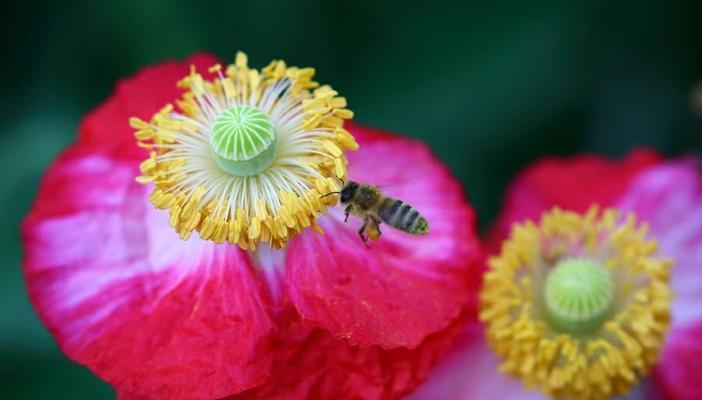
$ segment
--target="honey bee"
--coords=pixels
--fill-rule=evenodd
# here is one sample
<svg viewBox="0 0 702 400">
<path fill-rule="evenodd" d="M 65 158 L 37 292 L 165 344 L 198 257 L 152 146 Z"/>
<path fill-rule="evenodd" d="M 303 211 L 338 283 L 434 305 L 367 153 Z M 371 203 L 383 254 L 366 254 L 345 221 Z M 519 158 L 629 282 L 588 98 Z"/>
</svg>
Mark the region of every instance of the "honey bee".
<svg viewBox="0 0 702 400">
<path fill-rule="evenodd" d="M 425 218 L 415 209 L 404 201 L 384 196 L 379 188 L 375 185 L 359 183 L 354 181 L 346 182 L 339 192 L 333 192 L 323 195 L 340 194 L 340 203 L 345 206 L 345 223 L 351 214 L 363 218 L 363 223 L 358 233 L 364 244 L 368 247 L 368 239 L 377 240 L 381 234 L 380 225 L 382 221 L 396 229 L 417 236 L 424 235 L 429 232 L 429 227 Z"/>
</svg>

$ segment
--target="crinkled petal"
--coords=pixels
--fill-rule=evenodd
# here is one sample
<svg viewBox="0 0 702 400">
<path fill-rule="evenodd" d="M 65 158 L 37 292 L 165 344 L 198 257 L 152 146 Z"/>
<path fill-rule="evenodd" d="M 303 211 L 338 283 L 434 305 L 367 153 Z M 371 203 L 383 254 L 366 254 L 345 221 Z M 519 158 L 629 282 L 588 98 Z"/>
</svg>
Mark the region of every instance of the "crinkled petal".
<svg viewBox="0 0 702 400">
<path fill-rule="evenodd" d="M 426 217 L 431 229 L 426 236 L 415 237 L 382 225 L 382 237 L 367 249 L 357 234 L 361 221 L 354 217 L 344 224 L 342 207 L 337 207 L 331 215 L 320 220 L 324 235 L 308 231 L 292 241 L 286 261 L 287 285 L 291 297 L 305 322 L 359 345 L 379 345 L 384 348 L 415 347 L 427 336 L 448 326 L 475 295 L 476 278 L 470 279 L 479 257 L 479 246 L 474 233 L 474 215 L 465 198 L 460 185 L 424 144 L 366 128 L 351 127 L 362 149 L 349 157 L 349 179 L 388 186 L 383 189 L 386 195 L 401 199 L 412 205 Z"/>
<path fill-rule="evenodd" d="M 128 120 L 131 116 L 146 118 L 180 94 L 175 82 L 187 73 L 190 65 L 203 69 L 215 63 L 217 59 L 206 55 L 197 55 L 183 63 L 169 62 L 143 70 L 119 83 L 115 94 L 83 120 L 78 145 L 64 153 L 45 176 L 36 202 L 22 229 L 25 248 L 24 266 L 30 297 L 41 317 L 54 334 L 64 352 L 122 390 L 160 398 L 209 398 L 238 392 L 264 381 L 270 369 L 269 339 L 273 326 L 267 313 L 266 299 L 244 256 L 236 249 L 210 245 L 196 240 L 185 242 L 178 240 L 168 226 L 168 214 L 154 212 L 147 202 L 145 189 L 134 182 L 144 151 L 135 146 Z"/>
<path fill-rule="evenodd" d="M 153 210 L 147 200 L 147 189 L 133 181 L 138 172 L 138 161 L 125 156 L 124 146 L 96 146 L 95 141 L 121 140 L 122 131 L 110 129 L 112 119 L 104 115 L 103 126 L 95 121 L 82 125 L 87 138 L 61 155 L 44 177 L 36 202 L 22 226 L 25 258 L 23 264 L 30 298 L 41 318 L 54 335 L 65 353 L 123 391 L 158 399 L 207 399 L 236 393 L 266 381 L 271 369 L 270 340 L 275 329 L 269 314 L 268 300 L 246 257 L 238 248 L 216 245 L 200 240 L 181 241 L 168 225 L 168 214 Z"/>
<path fill-rule="evenodd" d="M 630 181 L 641 171 L 660 162 L 660 156 L 648 149 L 633 150 L 626 158 L 619 160 L 612 160 L 596 155 L 581 155 L 568 158 L 545 158 L 534 163 L 521 172 L 509 186 L 501 213 L 488 238 L 488 248 L 493 252 L 499 249 L 500 243 L 506 238 L 514 223 L 528 219 L 537 220 L 542 212 L 555 206 L 583 213 L 591 204 L 599 204 L 603 207 L 613 205 L 625 191 Z"/>
<path fill-rule="evenodd" d="M 548 399 L 535 390 L 528 391 L 519 380 L 498 372 L 499 360 L 488 347 L 483 336 L 483 328 L 478 322 L 472 322 L 464 327 L 458 340 L 449 352 L 432 371 L 428 381 L 409 397 L 408 400 L 423 400 L 446 399 L 460 400 L 477 399 Z"/>
<path fill-rule="evenodd" d="M 307 327 L 299 323 L 299 319 L 292 311 L 287 322 L 279 322 L 281 330 L 276 341 L 276 354 L 271 382 L 232 398 L 234 400 L 262 399 L 273 400 L 316 399 L 395 399 L 407 394 L 428 377 L 431 368 L 445 351 L 450 347 L 460 330 L 459 319 L 442 331 L 431 335 L 413 350 L 404 348 L 384 350 L 378 346 L 358 348 L 319 329 Z"/>
<path fill-rule="evenodd" d="M 667 337 L 662 360 L 657 369 L 657 375 L 662 378 L 665 389 L 677 399 L 692 399 L 702 393 L 702 384 L 699 379 L 702 374 L 702 291 L 699 286 L 702 281 L 702 177 L 697 160 L 685 159 L 664 164 L 641 173 L 632 183 L 620 202 L 620 208 L 633 211 L 642 219 L 649 223 L 651 235 L 658 240 L 661 254 L 676 260 L 671 273 L 671 286 L 675 294 L 672 306 L 672 324 Z"/>
</svg>

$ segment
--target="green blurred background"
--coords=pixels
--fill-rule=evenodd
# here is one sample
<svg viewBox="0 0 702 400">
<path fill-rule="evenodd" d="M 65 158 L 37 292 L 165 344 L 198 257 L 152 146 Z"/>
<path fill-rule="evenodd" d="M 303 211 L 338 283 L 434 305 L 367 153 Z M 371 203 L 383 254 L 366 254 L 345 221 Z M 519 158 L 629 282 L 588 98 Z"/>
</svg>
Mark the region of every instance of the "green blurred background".
<svg viewBox="0 0 702 400">
<path fill-rule="evenodd" d="M 20 271 L 21 253 L 18 224 L 32 202 L 42 172 L 62 148 L 73 141 L 80 117 L 110 95 L 116 80 L 149 64 L 205 50 L 231 62 L 236 50 L 245 50 L 253 66 L 264 66 L 271 58 L 283 58 L 291 64 L 317 67 L 319 80 L 333 84 L 349 101 L 358 121 L 419 138 L 427 142 L 461 179 L 479 213 L 483 230 L 496 214 L 506 182 L 529 161 L 548 154 L 572 154 L 588 150 L 619 157 L 633 146 L 649 145 L 669 155 L 702 149 L 702 122 L 691 112 L 690 89 L 702 76 L 702 1 L 579 1 L 566 4 L 522 2 L 517 6 L 496 2 L 464 2 L 457 4 L 434 0 L 415 7 L 406 2 L 362 1 L 222 1 L 204 2 L 131 0 L 116 2 L 12 2 L 3 5 L 1 29 L 3 61 L 0 65 L 4 86 L 1 92 L 0 166 L 4 172 L 0 204 L 3 215 L 0 230 L 0 358 L 0 390 L 4 399 L 88 399 L 113 398 L 110 388 L 85 369 L 66 360 L 37 319 L 26 298 Z"/>
</svg>

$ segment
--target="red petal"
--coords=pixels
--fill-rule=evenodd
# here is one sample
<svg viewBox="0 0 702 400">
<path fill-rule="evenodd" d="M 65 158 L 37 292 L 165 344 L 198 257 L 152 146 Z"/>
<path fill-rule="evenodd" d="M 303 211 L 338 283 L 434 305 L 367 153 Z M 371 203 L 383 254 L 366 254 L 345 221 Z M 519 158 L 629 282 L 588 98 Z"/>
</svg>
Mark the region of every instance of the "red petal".
<svg viewBox="0 0 702 400">
<path fill-rule="evenodd" d="M 132 76 L 122 80 L 116 85 L 115 93 L 102 104 L 83 118 L 79 130 L 79 142 L 96 147 L 107 147 L 117 155 L 145 158 L 145 151 L 137 147 L 134 137 L 134 129 L 129 126 L 129 117 L 137 117 L 147 121 L 158 111 L 167 104 L 172 103 L 180 97 L 182 90 L 176 85 L 179 80 L 187 75 L 191 65 L 195 66 L 200 73 L 208 77 L 207 68 L 219 62 L 214 56 L 207 54 L 196 54 L 184 62 L 170 61 L 142 69 Z"/>
<path fill-rule="evenodd" d="M 491 253 L 499 249 L 500 243 L 508 234 L 513 223 L 527 219 L 537 220 L 541 213 L 555 206 L 574 211 L 583 212 L 593 204 L 604 206 L 613 205 L 624 192 L 632 179 L 641 171 L 659 162 L 660 158 L 654 151 L 646 149 L 633 150 L 624 160 L 612 160 L 596 155 L 580 155 L 568 158 L 545 158 L 527 167 L 509 186 L 500 217 L 488 236 L 488 247 Z"/>
<path fill-rule="evenodd" d="M 50 329 L 66 354 L 121 390 L 167 399 L 207 399 L 232 394 L 258 384 L 265 380 L 271 369 L 270 336 L 274 327 L 268 315 L 268 304 L 244 254 L 233 246 L 219 246 L 200 240 L 181 241 L 169 227 L 167 213 L 153 210 L 147 199 L 147 189 L 133 181 L 138 169 L 137 163 L 113 158 L 79 146 L 68 150 L 46 173 L 34 207 L 22 226 L 25 257 L 24 270 L 30 297 L 42 320 Z"/>
<path fill-rule="evenodd" d="M 384 189 L 385 194 L 407 201 L 425 216 L 432 230 L 427 236 L 415 237 L 382 225 L 383 234 L 379 241 L 370 243 L 371 249 L 366 248 L 356 232 L 361 224 L 357 217 L 345 224 L 340 206 L 320 222 L 325 231 L 324 236 L 308 231 L 292 241 L 286 262 L 288 290 L 302 317 L 307 322 L 360 345 L 379 345 L 385 348 L 415 347 L 427 336 L 444 328 L 459 315 L 462 309 L 475 294 L 471 277 L 479 256 L 479 247 L 474 231 L 474 215 L 465 198 L 461 186 L 423 144 L 378 131 L 352 126 L 352 131 L 361 146 L 360 150 L 349 157 L 349 177 L 357 181 L 379 184 L 395 184 Z"/>
<path fill-rule="evenodd" d="M 117 400 L 154 400 L 150 398 L 149 397 L 132 393 L 130 393 L 122 391 L 123 392 L 117 392 Z"/>
<path fill-rule="evenodd" d="M 319 329 L 309 328 L 297 322 L 299 318 L 291 312 L 287 323 L 282 321 L 278 324 L 283 327 L 276 342 L 276 354 L 271 382 L 232 398 L 235 400 L 258 399 L 278 400 L 309 399 L 384 399 L 399 398 L 412 390 L 428 376 L 430 369 L 453 342 L 460 329 L 459 321 L 455 322 L 442 332 L 431 335 L 414 350 L 404 349 L 383 350 L 378 345 L 362 348 L 353 346 Z"/>
</svg>

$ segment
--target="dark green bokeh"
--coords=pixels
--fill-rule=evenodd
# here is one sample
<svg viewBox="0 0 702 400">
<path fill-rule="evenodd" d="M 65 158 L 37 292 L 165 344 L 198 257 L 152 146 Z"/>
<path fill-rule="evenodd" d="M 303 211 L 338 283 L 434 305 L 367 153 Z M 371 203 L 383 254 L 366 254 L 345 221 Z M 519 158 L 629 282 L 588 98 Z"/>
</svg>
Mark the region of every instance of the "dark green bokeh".
<svg viewBox="0 0 702 400">
<path fill-rule="evenodd" d="M 273 58 L 283 58 L 291 64 L 317 67 L 319 80 L 330 83 L 347 97 L 358 121 L 425 140 L 464 183 L 484 228 L 496 214 L 506 182 L 527 162 L 545 155 L 595 151 L 619 157 L 633 146 L 650 145 L 670 156 L 702 148 L 702 125 L 690 110 L 689 91 L 702 74 L 702 8 L 698 0 L 683 2 L 655 1 L 583 1 L 557 5 L 534 3 L 511 6 L 482 3 L 457 5 L 435 0 L 414 8 L 406 2 L 356 1 L 227 1 L 201 2 L 132 0 L 117 2 L 16 2 L 2 6 L 2 132 L 0 136 L 0 166 L 4 172 L 0 204 L 3 219 L 0 242 L 4 264 L 0 274 L 0 374 L 4 399 L 93 399 L 114 397 L 108 386 L 61 355 L 52 339 L 36 318 L 26 298 L 20 271 L 21 254 L 18 225 L 31 203 L 41 174 L 58 152 L 73 140 L 80 117 L 110 95 L 116 80 L 142 67 L 168 58 L 183 58 L 196 51 L 210 51 L 229 61 L 239 49 L 248 52 L 252 65 L 261 66 Z"/>
</svg>

